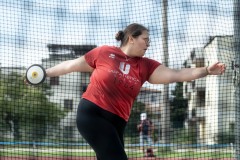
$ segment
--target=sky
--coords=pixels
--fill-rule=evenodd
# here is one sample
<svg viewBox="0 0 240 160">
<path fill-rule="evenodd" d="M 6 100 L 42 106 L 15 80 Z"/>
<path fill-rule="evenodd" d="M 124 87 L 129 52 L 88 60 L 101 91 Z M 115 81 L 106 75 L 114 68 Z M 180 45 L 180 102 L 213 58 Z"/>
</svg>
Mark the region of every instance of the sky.
<svg viewBox="0 0 240 160">
<path fill-rule="evenodd" d="M 93 44 L 98 46 L 103 45 L 119 45 L 114 38 L 116 32 L 123 29 L 130 23 L 139 23 L 144 25 L 150 29 L 150 33 L 151 45 L 146 53 L 146 57 L 152 58 L 161 62 L 163 58 L 162 39 L 162 7 L 161 0 L 67 0 L 0 0 L 0 53 L 1 57 L 0 62 L 1 66 L 12 66 L 17 67 L 22 66 L 27 67 L 35 63 L 41 63 L 41 58 L 47 58 L 49 54 L 46 44 L 63 44 L 76 45 Z M 169 50 L 169 66 L 175 68 L 180 68 L 185 59 L 189 56 L 192 49 L 198 47 L 203 47 L 208 41 L 209 36 L 224 35 L 233 35 L 233 0 L 169 0 L 168 4 Z"/>
</svg>

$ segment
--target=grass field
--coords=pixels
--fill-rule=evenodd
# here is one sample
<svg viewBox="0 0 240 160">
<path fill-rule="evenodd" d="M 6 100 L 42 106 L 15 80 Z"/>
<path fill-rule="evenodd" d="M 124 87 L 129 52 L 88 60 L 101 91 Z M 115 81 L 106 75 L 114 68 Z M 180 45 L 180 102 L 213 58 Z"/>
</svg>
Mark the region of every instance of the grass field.
<svg viewBox="0 0 240 160">
<path fill-rule="evenodd" d="M 22 157 L 34 157 L 38 157 L 44 159 L 44 158 L 49 159 L 49 157 L 54 157 L 58 157 L 58 159 L 69 157 L 74 157 L 79 159 L 81 157 L 95 157 L 95 154 L 91 149 L 87 148 L 76 149 L 50 148 L 3 148 L 5 149 L 0 149 L 0 154 L 1 158 L 0 159 L 2 160 L 3 157 L 7 158 Z M 153 158 L 156 159 L 174 159 L 179 160 L 179 158 L 186 159 L 196 159 L 200 160 L 201 158 L 204 159 L 219 159 L 223 160 L 224 159 L 228 159 L 229 160 L 234 158 L 234 154 L 226 150 L 227 151 L 220 150 L 202 151 L 204 150 L 196 151 L 191 151 L 187 150 L 183 151 L 167 151 L 167 152 L 156 150 L 154 153 L 157 158 Z M 132 149 L 126 149 L 129 158 L 137 158 L 144 157 L 144 155 L 142 151 L 138 149 L 134 148 L 130 148 Z"/>
</svg>

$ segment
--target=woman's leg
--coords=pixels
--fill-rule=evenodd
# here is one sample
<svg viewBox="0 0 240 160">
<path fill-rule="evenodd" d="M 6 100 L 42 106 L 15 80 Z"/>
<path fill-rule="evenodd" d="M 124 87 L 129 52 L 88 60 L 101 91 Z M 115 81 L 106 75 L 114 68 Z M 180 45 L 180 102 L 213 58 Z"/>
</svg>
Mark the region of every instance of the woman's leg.
<svg viewBox="0 0 240 160">
<path fill-rule="evenodd" d="M 123 132 L 126 124 L 126 122 L 122 119 L 113 114 L 106 111 L 97 106 L 91 102 L 84 99 L 80 101 L 80 102 L 77 115 L 77 126 L 80 133 L 94 150 L 95 151 L 98 158 L 98 159 L 103 160 L 127 160 L 127 156 L 124 150 L 123 136 Z"/>
</svg>

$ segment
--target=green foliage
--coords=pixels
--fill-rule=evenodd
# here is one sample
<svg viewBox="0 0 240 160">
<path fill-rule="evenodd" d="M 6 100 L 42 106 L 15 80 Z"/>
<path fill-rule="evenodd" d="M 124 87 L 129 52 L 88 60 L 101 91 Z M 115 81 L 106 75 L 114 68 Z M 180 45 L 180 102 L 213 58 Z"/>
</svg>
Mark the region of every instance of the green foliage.
<svg viewBox="0 0 240 160">
<path fill-rule="evenodd" d="M 177 84 L 176 82 L 175 90 L 172 91 L 172 95 L 174 96 L 173 100 L 170 102 L 171 108 L 171 118 L 170 116 L 171 122 L 174 122 L 174 124 L 179 124 L 172 127 L 176 128 L 183 127 L 183 124 L 186 117 L 188 105 L 187 101 L 188 100 L 183 98 L 183 84 L 182 82 L 178 82 Z M 180 124 L 182 125 L 179 125 Z"/>
<path fill-rule="evenodd" d="M 217 143 L 220 144 L 226 144 L 235 143 L 235 137 L 234 132 L 220 132 L 219 134 L 218 132 L 217 139 Z"/>
<path fill-rule="evenodd" d="M 21 138 L 20 130 L 25 130 L 25 134 L 30 132 L 30 136 L 31 140 L 43 139 L 46 132 L 47 125 L 57 125 L 64 115 L 64 113 L 57 104 L 50 102 L 47 96 L 51 94 L 50 88 L 47 84 L 43 84 L 36 87 L 26 85 L 24 82 L 24 77 L 16 73 L 12 73 L 8 75 L 1 75 L 0 82 L 0 115 L 2 117 L 0 121 L 1 127 L 5 126 L 5 130 L 9 130 L 9 125 L 6 125 L 10 121 L 14 123 L 14 138 L 17 139 Z"/>
<path fill-rule="evenodd" d="M 180 129 L 175 129 L 172 136 L 171 142 L 175 144 L 195 144 L 197 143 L 196 132 L 195 128 L 191 128 L 187 129 L 179 128 Z"/>
</svg>

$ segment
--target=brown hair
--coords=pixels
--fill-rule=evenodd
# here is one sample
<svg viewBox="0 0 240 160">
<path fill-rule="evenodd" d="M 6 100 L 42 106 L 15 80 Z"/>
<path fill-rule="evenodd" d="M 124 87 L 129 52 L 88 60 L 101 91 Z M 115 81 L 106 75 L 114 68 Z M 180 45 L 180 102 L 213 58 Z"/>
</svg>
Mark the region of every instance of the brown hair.
<svg viewBox="0 0 240 160">
<path fill-rule="evenodd" d="M 115 37 L 115 38 L 117 41 L 121 41 L 120 47 L 121 46 L 123 46 L 127 44 L 129 37 L 130 36 L 134 37 L 135 38 L 141 35 L 143 31 L 150 31 L 147 28 L 142 25 L 137 23 L 133 23 L 133 24 L 128 25 L 123 32 L 122 30 L 120 31 L 118 31 L 118 32 Z"/>
</svg>

